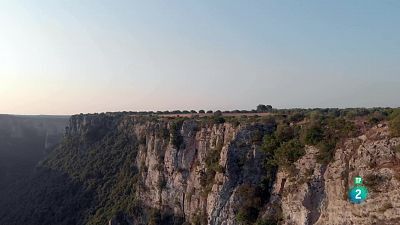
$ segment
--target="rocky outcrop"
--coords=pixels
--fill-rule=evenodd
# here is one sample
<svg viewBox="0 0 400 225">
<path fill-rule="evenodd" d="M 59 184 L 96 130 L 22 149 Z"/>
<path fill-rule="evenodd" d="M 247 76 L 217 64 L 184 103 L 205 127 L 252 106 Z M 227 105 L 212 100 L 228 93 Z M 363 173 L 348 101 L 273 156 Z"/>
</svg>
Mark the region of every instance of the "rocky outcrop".
<svg viewBox="0 0 400 225">
<path fill-rule="evenodd" d="M 312 146 L 305 146 L 305 155 L 295 162 L 292 170 L 288 171 L 280 167 L 278 172 L 265 168 L 266 153 L 260 149 L 264 135 L 273 132 L 274 124 L 252 122 L 235 125 L 231 123 L 216 123 L 205 120 L 156 118 L 115 114 L 73 116 L 66 136 L 73 137 L 79 141 L 78 152 L 84 151 L 85 146 L 89 146 L 107 134 L 114 131 L 135 141 L 138 153 L 130 163 L 138 169 L 137 181 L 136 196 L 141 208 L 154 210 L 161 215 L 172 215 L 172 224 L 181 224 L 185 222 L 196 224 L 219 224 L 228 225 L 241 224 L 238 220 L 239 209 L 244 203 L 243 187 L 260 192 L 255 194 L 263 199 L 256 202 L 260 210 L 257 215 L 267 221 L 273 217 L 272 222 L 289 225 L 327 225 L 360 224 L 367 225 L 400 224 L 400 153 L 395 151 L 393 147 L 399 145 L 400 138 L 390 138 L 386 124 L 363 130 L 359 137 L 340 141 L 330 164 L 322 164 L 316 159 L 320 149 Z M 367 201 L 359 205 L 351 204 L 347 199 L 347 192 L 352 185 L 354 176 L 362 176 L 370 192 Z M 137 221 L 128 215 L 121 217 L 110 218 L 109 224 L 141 224 L 149 220 L 150 214 L 144 212 L 146 218 Z M 250 189 L 264 185 L 264 189 Z"/>
<path fill-rule="evenodd" d="M 342 225 L 351 224 L 380 225 L 384 224 L 389 225 L 400 224 L 400 173 L 399 153 L 392 148 L 400 143 L 400 138 L 390 138 L 387 126 L 380 125 L 368 130 L 360 137 L 347 140 L 336 151 L 333 161 L 326 166 L 317 163 L 316 156 L 318 149 L 308 146 L 306 150 L 306 155 L 296 162 L 296 175 L 290 175 L 285 171 L 280 171 L 277 176 L 277 181 L 274 186 L 274 196 L 278 196 L 281 202 L 283 215 L 283 224 L 298 225 Z M 364 185 L 368 187 L 369 196 L 365 203 L 354 205 L 348 201 L 347 192 L 353 184 L 353 179 L 356 175 L 364 178 Z"/>
<path fill-rule="evenodd" d="M 357 124 L 358 137 L 338 139 L 332 160 L 324 165 L 318 159 L 320 151 L 317 147 L 300 145 L 300 150 L 285 149 L 285 155 L 280 155 L 282 148 L 262 149 L 264 138 L 279 133 L 275 123 L 267 118 L 250 118 L 241 120 L 217 118 L 210 117 L 196 118 L 158 117 L 150 115 L 135 115 L 127 113 L 104 113 L 87 115 L 76 115 L 71 118 L 62 142 L 49 156 L 38 165 L 29 180 L 12 186 L 14 191 L 1 196 L 0 207 L 0 223 L 12 225 L 34 224 L 53 225 L 87 224 L 132 225 L 152 224 L 237 225 L 241 224 L 296 225 L 400 225 L 400 138 L 391 138 L 386 122 L 376 126 Z M 368 199 L 360 205 L 351 204 L 346 198 L 355 176 L 362 176 L 369 191 Z M 22 137 L 18 128 L 13 130 L 12 134 L 0 135 L 0 139 Z M 47 129 L 47 145 L 53 144 L 51 135 L 61 130 Z M 307 120 L 286 126 L 301 130 Z M 1 168 L 8 161 L 0 156 Z M 4 120 L 0 130 L 12 120 Z M 286 148 L 296 148 L 296 145 L 287 145 Z M 31 141 L 25 145 L 32 148 Z M 43 151 L 43 141 L 39 149 Z M 44 132 L 41 140 L 45 138 Z"/>
<path fill-rule="evenodd" d="M 264 155 L 260 148 L 260 143 L 252 139 L 258 131 L 266 132 L 269 127 L 245 126 L 234 127 L 230 124 L 218 124 L 202 127 L 190 120 L 183 123 L 179 133 L 183 137 L 184 147 L 178 148 L 172 145 L 170 139 L 161 139 L 152 132 L 160 128 L 148 123 L 136 127 L 135 133 L 139 136 L 145 134 L 146 144 L 141 146 L 136 162 L 142 173 L 143 185 L 139 196 L 144 204 L 181 216 L 188 222 L 200 217 L 206 218 L 208 224 L 237 224 L 236 218 L 238 201 L 234 196 L 238 188 L 243 183 L 259 185 L 265 172 L 263 168 Z M 337 150 L 333 161 L 327 165 L 318 164 L 316 158 L 319 150 L 311 146 L 306 146 L 306 155 L 295 163 L 296 167 L 295 175 L 284 171 L 278 172 L 273 194 L 279 197 L 283 215 L 284 224 L 312 225 L 333 224 L 398 224 L 400 220 L 399 163 L 399 153 L 395 153 L 391 148 L 399 143 L 399 139 L 389 137 L 387 126 L 380 125 L 369 130 L 360 137 L 347 140 Z M 363 177 L 370 190 L 369 199 L 361 205 L 352 205 L 347 199 L 348 189 L 352 186 L 353 178 L 359 175 Z M 207 170 L 207 156 L 211 150 L 220 148 L 218 166 L 222 167 L 223 171 L 217 171 L 209 186 L 202 185 L 202 176 Z"/>
<path fill-rule="evenodd" d="M 139 194 L 141 201 L 149 207 L 155 207 L 161 210 L 181 216 L 187 221 L 200 220 L 206 221 L 210 224 L 235 224 L 235 215 L 236 211 L 235 192 L 241 184 L 246 183 L 258 185 L 264 175 L 263 166 L 264 155 L 260 149 L 261 140 L 252 140 L 252 136 L 261 135 L 272 127 L 252 125 L 241 127 L 234 127 L 230 124 L 216 124 L 200 127 L 194 121 L 185 121 L 179 131 L 183 139 L 183 147 L 174 146 L 169 139 L 161 139 L 151 131 L 161 128 L 155 128 L 154 124 L 146 123 L 136 127 L 135 132 L 139 137 L 145 135 L 145 144 L 140 146 L 136 164 L 139 166 L 143 182 Z M 220 168 L 210 179 L 210 169 L 207 160 L 212 151 L 216 151 L 218 160 L 211 166 Z"/>
</svg>

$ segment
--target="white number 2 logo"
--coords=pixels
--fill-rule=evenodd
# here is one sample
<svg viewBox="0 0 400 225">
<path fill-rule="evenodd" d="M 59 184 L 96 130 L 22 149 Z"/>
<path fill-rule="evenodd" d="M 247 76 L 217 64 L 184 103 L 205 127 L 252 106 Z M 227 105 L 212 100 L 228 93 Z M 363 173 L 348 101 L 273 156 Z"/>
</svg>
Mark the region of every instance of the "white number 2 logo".
<svg viewBox="0 0 400 225">
<path fill-rule="evenodd" d="M 355 197 L 355 199 L 356 199 L 360 200 L 361 198 L 362 191 L 360 189 L 356 189 L 356 193 L 357 193 Z"/>
</svg>

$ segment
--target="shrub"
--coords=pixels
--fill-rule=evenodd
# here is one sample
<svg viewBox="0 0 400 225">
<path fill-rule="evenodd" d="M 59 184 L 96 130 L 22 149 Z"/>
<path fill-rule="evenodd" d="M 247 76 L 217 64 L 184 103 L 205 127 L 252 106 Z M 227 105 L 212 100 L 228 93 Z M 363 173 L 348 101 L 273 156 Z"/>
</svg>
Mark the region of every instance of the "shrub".
<svg viewBox="0 0 400 225">
<path fill-rule="evenodd" d="M 254 207 L 241 207 L 236 215 L 236 219 L 240 222 L 246 224 L 251 224 L 254 220 L 260 211 Z"/>
<path fill-rule="evenodd" d="M 207 155 L 205 161 L 207 170 L 216 170 L 217 166 L 218 168 L 220 157 L 220 151 L 216 150 L 211 150 Z"/>
<path fill-rule="evenodd" d="M 275 135 L 276 137 L 279 142 L 283 142 L 291 140 L 293 137 L 294 139 L 294 129 L 288 125 L 286 124 L 279 124 L 275 133 Z"/>
<path fill-rule="evenodd" d="M 280 146 L 280 142 L 276 139 L 275 135 L 271 134 L 269 134 L 264 136 L 264 140 L 262 148 L 268 155 L 273 155 L 275 150 L 276 149 Z"/>
<path fill-rule="evenodd" d="M 320 125 L 316 123 L 314 123 L 308 126 L 303 129 L 301 134 L 301 138 L 304 143 L 308 145 L 317 145 L 323 138 L 323 131 Z"/>
<path fill-rule="evenodd" d="M 261 143 L 263 139 L 263 135 L 261 131 L 257 130 L 253 130 L 255 131 L 251 131 L 250 134 L 250 139 L 251 143 L 255 144 L 259 144 Z"/>
<path fill-rule="evenodd" d="M 321 121 L 323 117 L 323 112 L 322 114 L 321 110 L 314 110 L 309 113 L 309 117 L 312 122 L 319 122 Z"/>
<path fill-rule="evenodd" d="M 214 149 L 211 149 L 206 156 L 205 161 L 206 165 L 206 169 L 211 171 L 218 172 L 223 172 L 223 166 L 222 168 L 219 164 L 221 151 L 222 151 L 222 144 L 218 144 Z"/>
<path fill-rule="evenodd" d="M 231 124 L 232 124 L 233 127 L 238 127 L 240 125 L 240 121 L 239 118 L 235 117 L 228 117 L 224 120 L 227 122 Z"/>
<path fill-rule="evenodd" d="M 352 122 L 340 117 L 339 118 L 332 116 L 324 116 L 316 114 L 312 116 L 310 124 L 302 129 L 300 135 L 301 139 L 304 144 L 313 145 L 318 147 L 320 151 L 317 157 L 318 162 L 326 164 L 330 162 L 333 158 L 335 149 L 337 144 L 341 139 L 349 137 L 356 136 L 357 134 L 355 126 Z"/>
<path fill-rule="evenodd" d="M 270 105 L 266 105 L 261 104 L 259 105 L 258 105 L 256 110 L 258 111 L 256 112 L 270 112 L 272 110 L 272 106 Z"/>
<path fill-rule="evenodd" d="M 170 136 L 170 132 L 167 127 L 162 127 L 164 128 L 160 128 L 160 136 L 164 139 L 168 139 Z"/>
<path fill-rule="evenodd" d="M 225 119 L 221 116 L 214 116 L 213 119 L 214 123 L 218 124 L 222 124 L 225 123 Z"/>
<path fill-rule="evenodd" d="M 206 166 L 206 170 L 200 173 L 200 183 L 203 188 L 205 188 L 205 192 L 206 194 L 210 191 L 213 184 L 216 173 L 221 173 L 225 172 L 224 167 L 223 167 L 219 164 L 220 158 L 220 154 L 222 150 L 222 144 L 218 144 L 215 148 L 210 150 L 206 156 L 205 161 Z"/>
<path fill-rule="evenodd" d="M 284 143 L 276 150 L 275 155 L 275 159 L 278 166 L 282 166 L 287 168 L 293 166 L 293 163 L 297 161 L 300 157 L 302 157 L 305 153 L 304 147 L 298 139 L 294 139 Z"/>
<path fill-rule="evenodd" d="M 218 117 L 222 116 L 222 112 L 219 110 L 218 110 L 214 112 L 214 116 L 217 117 Z"/>
<path fill-rule="evenodd" d="M 398 115 L 396 115 L 393 119 L 392 118 L 389 122 L 390 133 L 392 137 L 399 137 L 400 135 L 400 114 Z"/>
<path fill-rule="evenodd" d="M 327 118 L 326 121 L 326 126 L 324 129 L 324 135 L 326 138 L 333 137 L 339 139 L 337 138 L 349 137 L 353 137 L 357 135 L 354 123 L 343 118 Z"/>
<path fill-rule="evenodd" d="M 363 108 L 349 108 L 351 109 L 346 109 L 344 110 L 346 117 L 352 119 L 356 117 L 365 116 L 369 114 L 371 112 L 367 109 Z"/>
<path fill-rule="evenodd" d="M 177 119 L 171 123 L 170 127 L 171 141 L 172 145 L 176 147 L 178 149 L 180 149 L 184 143 L 183 137 L 182 136 L 180 130 L 184 121 L 184 119 Z"/>
<path fill-rule="evenodd" d="M 203 213 L 199 213 L 194 216 L 191 224 L 194 225 L 206 225 L 207 223 L 207 216 Z"/>
<path fill-rule="evenodd" d="M 238 189 L 236 195 L 239 199 L 238 203 L 240 203 L 237 205 L 238 211 L 236 217 L 236 218 L 240 223 L 249 224 L 253 224 L 257 220 L 259 212 L 263 204 L 262 192 L 259 188 L 249 184 L 242 184 Z"/>
<path fill-rule="evenodd" d="M 289 121 L 294 122 L 298 122 L 302 121 L 305 117 L 303 113 L 299 113 L 297 112 L 289 116 Z"/>
<path fill-rule="evenodd" d="M 317 161 L 322 164 L 327 164 L 332 161 L 335 152 L 336 142 L 334 141 L 330 142 L 326 141 L 321 141 L 317 146 L 317 147 L 319 150 L 319 152 L 317 156 Z"/>
<path fill-rule="evenodd" d="M 368 121 L 372 124 L 376 124 L 386 119 L 387 117 L 387 113 L 382 111 L 376 111 L 374 112 L 370 115 L 368 117 Z"/>
</svg>

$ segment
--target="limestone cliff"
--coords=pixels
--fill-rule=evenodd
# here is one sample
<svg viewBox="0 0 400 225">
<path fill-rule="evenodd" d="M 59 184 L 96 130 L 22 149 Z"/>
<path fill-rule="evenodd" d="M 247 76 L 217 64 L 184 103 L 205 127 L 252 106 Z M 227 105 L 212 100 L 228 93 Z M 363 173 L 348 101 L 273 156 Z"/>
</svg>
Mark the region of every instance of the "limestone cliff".
<svg viewBox="0 0 400 225">
<path fill-rule="evenodd" d="M 234 119 L 225 121 L 208 118 L 171 118 L 148 116 L 137 116 L 121 113 L 78 115 L 71 118 L 63 143 L 40 165 L 38 174 L 31 183 L 38 184 L 47 183 L 43 190 L 30 186 L 33 191 L 27 193 L 24 198 L 29 200 L 32 196 L 41 196 L 34 208 L 45 208 L 49 211 L 34 211 L 25 218 L 40 218 L 41 224 L 194 224 L 229 225 L 244 224 L 329 225 L 358 224 L 367 225 L 400 224 L 400 154 L 395 147 L 399 145 L 400 139 L 390 137 L 386 121 L 378 125 L 357 127 L 357 136 L 342 139 L 337 143 L 332 160 L 327 163 L 317 160 L 320 150 L 316 146 L 304 145 L 304 152 L 290 152 L 285 166 L 280 166 L 264 148 L 265 137 L 277 131 L 277 124 L 273 120 L 260 118 L 249 118 L 238 121 Z M 347 191 L 353 184 L 353 177 L 361 175 L 370 192 L 367 201 L 357 206 L 347 201 Z M 286 124 L 283 133 L 290 129 L 297 133 L 308 121 L 299 121 Z M 19 214 L 18 224 L 30 224 Z M 68 180 L 63 191 L 59 183 L 60 179 Z M 64 211 L 70 212 L 73 205 L 75 212 L 66 217 Z M 56 192 L 52 194 L 50 186 L 57 186 Z M 47 219 L 50 215 L 58 215 L 55 220 Z M 4 220 L 12 214 L 5 212 Z M 50 180 L 56 180 L 54 184 L 48 184 Z M 48 174 L 57 174 L 50 179 Z M 63 192 L 69 193 L 64 199 Z"/>
<path fill-rule="evenodd" d="M 137 196 L 146 207 L 158 209 L 162 212 L 181 217 L 183 221 L 213 224 L 238 224 L 236 218 L 240 204 L 240 198 L 237 194 L 239 188 L 244 184 L 258 186 L 265 181 L 265 176 L 273 178 L 260 195 L 265 196 L 266 201 L 260 214 L 268 218 L 271 213 L 282 213 L 282 224 L 310 225 L 315 224 L 400 224 L 399 153 L 394 152 L 393 147 L 399 144 L 399 138 L 389 138 L 387 124 L 381 124 L 366 130 L 358 137 L 344 140 L 341 146 L 337 148 L 333 161 L 327 165 L 317 164 L 316 157 L 319 151 L 316 147 L 306 146 L 306 154 L 295 163 L 297 171 L 293 174 L 281 168 L 275 177 L 275 171 L 266 171 L 264 167 L 265 153 L 260 149 L 263 134 L 271 132 L 274 128 L 272 124 L 253 123 L 235 126 L 230 123 L 215 124 L 211 123 L 202 123 L 193 119 L 186 120 L 174 127 L 172 122 L 164 121 L 141 121 L 133 117 L 124 120 L 118 127 L 131 125 L 129 132 L 140 141 L 138 154 L 134 163 L 140 171 L 139 185 Z M 347 192 L 357 174 L 363 176 L 370 189 L 370 198 L 361 205 L 353 205 L 347 201 Z M 79 131 L 80 126 L 96 124 L 96 120 L 88 122 L 85 117 L 83 122 L 74 126 Z M 210 165 L 210 154 L 216 154 L 214 160 L 216 165 Z M 279 212 L 271 211 L 271 207 L 281 206 Z"/>
<path fill-rule="evenodd" d="M 240 185 L 245 183 L 255 185 L 260 184 L 265 173 L 262 166 L 264 157 L 260 147 L 260 143 L 251 138 L 262 132 L 266 132 L 270 128 L 266 126 L 252 125 L 233 127 L 230 123 L 199 126 L 195 121 L 184 121 L 179 133 L 183 139 L 183 148 L 176 148 L 169 140 L 161 139 L 151 132 L 154 128 L 154 124 L 149 123 L 136 127 L 135 131 L 136 135 L 145 135 L 146 141 L 145 145 L 140 146 L 136 163 L 140 168 L 143 184 L 138 195 L 147 206 L 171 211 L 176 215 L 182 215 L 185 220 L 191 221 L 195 218 L 205 217 L 209 224 L 234 224 L 237 204 L 235 193 Z M 209 172 L 212 168 L 207 168 L 207 158 L 212 151 L 216 151 L 217 157 L 216 166 L 222 169 L 215 171 L 214 177 L 207 177 Z"/>
<path fill-rule="evenodd" d="M 265 171 L 263 165 L 265 156 L 260 148 L 264 134 L 273 131 L 274 125 L 257 123 L 235 126 L 229 123 L 203 123 L 194 119 L 190 119 L 180 122 L 164 120 L 144 120 L 140 117 L 129 117 L 118 121 L 107 117 L 101 118 L 94 116 L 86 116 L 82 117 L 73 117 L 68 132 L 69 137 L 79 136 L 86 145 L 88 133 L 97 132 L 106 129 L 117 129 L 133 137 L 139 143 L 136 160 L 131 163 L 137 167 L 139 172 L 137 196 L 143 207 L 158 209 L 163 214 L 174 215 L 183 221 L 213 224 L 235 224 L 237 209 L 239 203 L 235 194 L 240 186 L 244 184 L 258 186 L 264 181 L 265 175 L 273 172 Z M 259 193 L 269 197 L 269 192 Z M 268 186 L 272 186 L 272 181 Z"/>
</svg>

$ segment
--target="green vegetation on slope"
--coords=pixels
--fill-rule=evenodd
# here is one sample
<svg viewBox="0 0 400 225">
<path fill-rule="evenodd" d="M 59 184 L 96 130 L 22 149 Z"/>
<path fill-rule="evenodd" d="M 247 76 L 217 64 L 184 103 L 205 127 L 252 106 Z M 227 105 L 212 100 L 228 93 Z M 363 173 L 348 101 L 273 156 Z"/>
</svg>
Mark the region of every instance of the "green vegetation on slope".
<svg viewBox="0 0 400 225">
<path fill-rule="evenodd" d="M 396 109 L 398 110 L 394 110 L 390 115 L 390 120 L 389 122 L 391 135 L 394 137 L 400 137 L 400 109 Z"/>
</svg>

